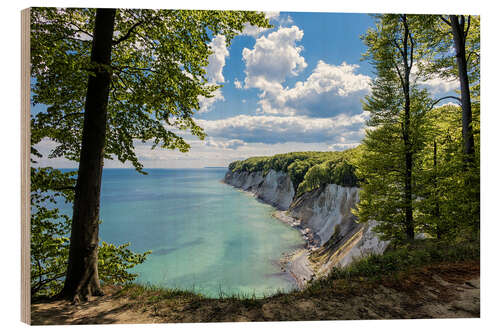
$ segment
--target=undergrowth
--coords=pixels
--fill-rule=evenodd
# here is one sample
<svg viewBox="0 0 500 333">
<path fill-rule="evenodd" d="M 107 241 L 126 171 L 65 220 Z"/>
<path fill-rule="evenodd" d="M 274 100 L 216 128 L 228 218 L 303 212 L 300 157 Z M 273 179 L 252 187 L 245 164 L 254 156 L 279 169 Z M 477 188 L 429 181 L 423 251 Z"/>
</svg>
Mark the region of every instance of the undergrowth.
<svg viewBox="0 0 500 333">
<path fill-rule="evenodd" d="M 373 254 L 356 260 L 348 266 L 340 268 L 334 267 L 327 277 L 311 282 L 308 286 L 305 291 L 316 291 L 326 286 L 330 286 L 336 282 L 355 280 L 377 280 L 389 275 L 393 277 L 397 277 L 398 273 L 408 272 L 412 269 L 428 265 L 447 262 L 453 263 L 479 259 L 480 255 L 479 241 L 454 243 L 432 240 L 417 240 L 403 244 L 396 248 L 389 249 L 383 254 Z"/>
</svg>

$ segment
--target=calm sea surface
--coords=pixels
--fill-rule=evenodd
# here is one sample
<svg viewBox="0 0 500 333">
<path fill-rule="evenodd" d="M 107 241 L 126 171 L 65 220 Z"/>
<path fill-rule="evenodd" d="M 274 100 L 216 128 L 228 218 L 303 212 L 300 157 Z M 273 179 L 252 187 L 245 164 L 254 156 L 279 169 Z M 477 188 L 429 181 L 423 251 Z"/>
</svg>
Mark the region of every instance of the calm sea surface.
<svg viewBox="0 0 500 333">
<path fill-rule="evenodd" d="M 192 290 L 214 297 L 231 294 L 263 296 L 281 290 L 289 290 L 295 286 L 287 275 L 282 273 L 277 263 L 283 253 L 304 245 L 299 232 L 272 217 L 273 208 L 256 200 L 250 195 L 221 182 L 227 169 L 222 168 L 206 169 L 146 169 L 149 174 L 144 176 L 130 169 L 104 169 L 101 199 L 101 216 L 100 237 L 103 241 L 119 244 L 130 242 L 132 251 L 153 250 L 146 262 L 133 269 L 139 274 L 138 282 L 159 286 Z M 71 212 L 70 206 L 64 208 L 67 213 Z"/>
</svg>

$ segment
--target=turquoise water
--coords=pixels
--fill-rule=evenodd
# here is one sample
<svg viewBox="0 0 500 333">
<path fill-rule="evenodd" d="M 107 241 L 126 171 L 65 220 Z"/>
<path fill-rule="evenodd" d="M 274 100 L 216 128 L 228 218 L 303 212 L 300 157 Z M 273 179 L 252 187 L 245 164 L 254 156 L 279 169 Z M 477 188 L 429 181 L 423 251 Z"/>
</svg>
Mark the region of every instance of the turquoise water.
<svg viewBox="0 0 500 333">
<path fill-rule="evenodd" d="M 263 296 L 281 290 L 289 290 L 295 286 L 289 276 L 281 272 L 277 263 L 283 253 L 304 245 L 299 232 L 272 217 L 273 208 L 258 201 L 250 195 L 221 182 L 227 169 L 150 169 L 145 177 L 129 169 L 104 169 L 101 202 L 101 220 L 100 234 L 101 240 L 118 244 L 129 242 L 134 251 L 154 251 L 145 262 L 133 269 L 139 276 L 137 282 L 159 286 L 192 290 L 214 297 L 233 294 Z"/>
</svg>

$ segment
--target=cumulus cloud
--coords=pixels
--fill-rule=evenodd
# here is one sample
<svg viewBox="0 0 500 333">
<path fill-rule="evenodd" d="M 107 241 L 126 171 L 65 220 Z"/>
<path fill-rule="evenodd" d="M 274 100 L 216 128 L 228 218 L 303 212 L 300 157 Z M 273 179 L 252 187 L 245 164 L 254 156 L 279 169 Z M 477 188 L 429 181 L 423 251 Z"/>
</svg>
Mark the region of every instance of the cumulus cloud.
<svg viewBox="0 0 500 333">
<path fill-rule="evenodd" d="M 312 117 L 327 117 L 342 114 L 354 114 L 361 112 L 361 99 L 370 92 L 370 86 L 371 78 L 365 75 L 354 72 L 359 66 L 355 64 L 351 65 L 344 63 L 338 66 L 328 64 L 320 60 L 310 76 L 304 81 L 297 82 L 293 88 L 281 88 L 269 89 L 259 102 L 262 113 L 273 114 L 304 115 Z"/>
<path fill-rule="evenodd" d="M 223 74 L 223 69 L 225 65 L 226 59 L 229 55 L 229 51 L 227 49 L 225 36 L 219 35 L 213 38 L 209 45 L 210 48 L 213 53 L 208 58 L 209 63 L 206 69 L 208 81 L 213 84 L 222 83 L 225 81 Z M 214 96 L 210 98 L 206 98 L 202 96 L 199 97 L 200 108 L 199 112 L 201 113 L 210 111 L 213 104 L 219 101 L 224 101 L 225 99 L 220 88 L 213 93 Z"/>
<path fill-rule="evenodd" d="M 427 80 L 422 83 L 421 86 L 428 89 L 430 93 L 434 95 L 447 93 L 452 92 L 460 88 L 458 79 L 450 80 L 444 79 L 438 76 L 435 76 Z"/>
<path fill-rule="evenodd" d="M 445 103 L 438 105 L 441 106 L 447 106 L 460 107 L 460 105 L 454 102 L 445 102 Z"/>
<path fill-rule="evenodd" d="M 224 77 L 222 71 L 225 65 L 225 58 L 229 56 L 229 52 L 227 49 L 225 36 L 219 35 L 213 38 L 209 45 L 210 48 L 213 53 L 208 58 L 209 63 L 206 69 L 208 79 L 213 82 L 220 83 L 224 83 Z"/>
<path fill-rule="evenodd" d="M 330 117 L 344 113 L 353 114 L 361 112 L 361 99 L 369 93 L 371 78 L 365 75 L 356 73 L 359 65 L 343 63 L 338 66 L 326 63 L 320 60 L 313 71 L 306 80 L 297 82 L 291 88 L 283 86 L 286 79 L 297 75 L 307 67 L 306 60 L 301 56 L 302 48 L 298 43 L 302 40 L 304 32 L 296 26 L 286 28 L 281 27 L 276 31 L 258 38 L 253 49 L 244 48 L 242 55 L 246 66 L 245 71 L 244 89 L 257 88 L 261 90 L 258 112 L 265 114 L 288 115 L 300 115 L 312 117 Z"/>
<path fill-rule="evenodd" d="M 244 48 L 242 54 L 246 67 L 245 71 L 246 75 L 245 82 L 245 88 L 260 88 L 265 92 L 281 86 L 280 83 L 284 81 L 287 77 L 296 75 L 306 68 L 307 64 L 304 58 L 300 54 L 303 48 L 295 44 L 303 38 L 303 31 L 296 26 L 288 28 L 280 28 L 276 31 L 257 39 L 253 49 Z"/>
<path fill-rule="evenodd" d="M 234 80 L 234 85 L 237 89 L 241 89 L 242 88 L 242 84 L 241 81 L 240 81 L 237 79 Z"/>
<path fill-rule="evenodd" d="M 243 141 L 238 139 L 224 140 L 216 140 L 213 138 L 207 138 L 205 142 L 204 142 L 206 146 L 211 147 L 226 149 L 230 149 L 235 150 L 242 146 L 248 145 L 247 144 L 247 143 Z"/>
<path fill-rule="evenodd" d="M 426 61 L 422 61 L 413 66 L 411 70 L 411 80 L 415 80 L 421 88 L 426 88 L 432 95 L 436 95 L 448 93 L 452 93 L 460 87 L 458 78 L 445 78 L 441 77 L 439 73 L 434 74 L 430 75 L 425 75 L 422 71 L 428 63 Z"/>
<path fill-rule="evenodd" d="M 234 117 L 218 120 L 204 120 L 200 119 L 196 120 L 199 125 L 204 128 L 207 134 L 212 137 L 224 138 L 231 140 L 235 139 L 250 143 L 265 143 L 270 144 L 290 142 L 317 143 L 329 142 L 332 143 L 345 143 L 358 142 L 364 136 L 364 125 L 369 116 L 368 111 L 351 116 L 343 114 L 330 118 L 313 118 L 301 116 L 293 116 L 285 117 L 262 115 L 258 116 L 240 115 Z"/>
<path fill-rule="evenodd" d="M 211 111 L 213 104 L 219 101 L 225 101 L 225 99 L 222 93 L 221 89 L 218 89 L 212 93 L 214 97 L 208 98 L 207 98 L 203 96 L 199 96 L 198 99 L 200 106 L 199 113 L 203 113 Z"/>
<path fill-rule="evenodd" d="M 345 150 L 348 149 L 353 148 L 359 145 L 359 143 L 357 142 L 355 143 L 337 143 L 333 144 L 328 147 L 330 150 L 339 151 Z"/>
</svg>

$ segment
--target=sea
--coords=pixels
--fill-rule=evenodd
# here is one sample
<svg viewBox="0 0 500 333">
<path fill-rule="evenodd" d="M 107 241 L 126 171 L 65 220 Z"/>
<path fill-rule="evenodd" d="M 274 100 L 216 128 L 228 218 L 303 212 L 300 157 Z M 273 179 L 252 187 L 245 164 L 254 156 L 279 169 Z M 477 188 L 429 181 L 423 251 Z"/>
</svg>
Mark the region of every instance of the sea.
<svg viewBox="0 0 500 333">
<path fill-rule="evenodd" d="M 272 217 L 274 208 L 257 200 L 250 194 L 223 183 L 226 168 L 205 168 L 201 169 L 146 169 L 147 175 L 142 175 L 131 169 L 104 169 L 102 182 L 100 240 L 115 244 L 130 243 L 130 249 L 137 252 L 152 251 L 145 262 L 130 270 L 138 275 L 136 282 L 150 286 L 189 290 L 210 297 L 238 296 L 243 297 L 261 297 L 296 288 L 296 284 L 289 274 L 281 271 L 279 260 L 285 254 L 305 245 L 299 231 Z M 63 212 L 71 215 L 71 206 L 59 204 Z"/>
</svg>

